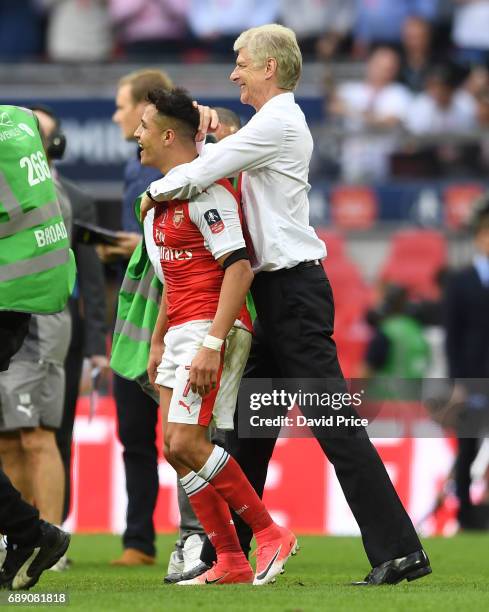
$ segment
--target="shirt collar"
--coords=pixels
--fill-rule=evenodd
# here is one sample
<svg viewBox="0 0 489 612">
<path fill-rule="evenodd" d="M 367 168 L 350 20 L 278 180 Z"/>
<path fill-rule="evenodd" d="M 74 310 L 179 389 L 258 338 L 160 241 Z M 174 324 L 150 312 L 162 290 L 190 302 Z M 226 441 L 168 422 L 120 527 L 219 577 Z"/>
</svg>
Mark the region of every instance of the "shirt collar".
<svg viewBox="0 0 489 612">
<path fill-rule="evenodd" d="M 258 112 L 261 112 L 265 108 L 269 108 L 276 105 L 284 103 L 295 103 L 294 92 L 284 92 L 274 96 L 264 104 Z"/>
</svg>

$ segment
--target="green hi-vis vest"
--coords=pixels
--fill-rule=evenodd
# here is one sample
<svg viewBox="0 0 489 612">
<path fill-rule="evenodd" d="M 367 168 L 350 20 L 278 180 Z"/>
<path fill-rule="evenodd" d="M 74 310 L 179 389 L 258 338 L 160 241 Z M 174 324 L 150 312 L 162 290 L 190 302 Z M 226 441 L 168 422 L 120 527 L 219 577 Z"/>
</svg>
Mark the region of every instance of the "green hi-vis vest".
<svg viewBox="0 0 489 612">
<path fill-rule="evenodd" d="M 430 359 L 430 348 L 424 336 L 421 325 L 410 316 L 401 314 L 388 317 L 380 325 L 380 330 L 385 334 L 389 341 L 389 350 L 386 362 L 375 374 L 368 386 L 368 395 L 371 400 L 390 400 L 413 401 L 419 400 L 421 396 L 421 387 Z"/>
<path fill-rule="evenodd" d="M 387 317 L 380 325 L 381 330 L 389 340 L 389 353 L 386 362 L 378 374 L 407 379 L 420 379 L 424 377 L 430 360 L 430 351 L 428 343 L 424 336 L 421 325 L 412 317 L 400 314 L 395 316 Z"/>
<path fill-rule="evenodd" d="M 74 285 L 76 268 L 65 227 L 35 118 L 31 111 L 14 106 L 0 105 L 0 310 L 5 310 L 45 314 L 57 313 L 63 309 Z"/>
<path fill-rule="evenodd" d="M 155 272 L 142 239 L 131 256 L 119 294 L 116 323 L 114 331 L 110 364 L 112 369 L 122 377 L 133 380 L 145 374 L 148 362 L 151 338 L 157 320 L 163 287 Z M 140 213 L 141 195 L 135 202 L 136 219 L 140 220 Z"/>
</svg>

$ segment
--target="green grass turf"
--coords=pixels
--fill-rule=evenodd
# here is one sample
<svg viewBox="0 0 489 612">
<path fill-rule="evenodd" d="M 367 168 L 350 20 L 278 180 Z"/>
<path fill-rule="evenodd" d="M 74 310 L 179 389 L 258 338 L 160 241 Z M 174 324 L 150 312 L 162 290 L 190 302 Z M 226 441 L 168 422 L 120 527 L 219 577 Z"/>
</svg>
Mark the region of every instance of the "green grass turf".
<svg viewBox="0 0 489 612">
<path fill-rule="evenodd" d="M 445 539 L 430 539 L 425 541 L 425 547 L 429 554 L 434 573 L 420 580 L 391 587 L 364 588 L 348 586 L 350 580 L 363 578 L 369 568 L 359 538 L 300 537 L 301 550 L 297 556 L 289 561 L 286 572 L 275 584 L 262 587 L 239 585 L 199 587 L 180 587 L 161 583 L 175 537 L 161 535 L 158 540 L 159 563 L 152 567 L 124 569 L 109 566 L 109 561 L 120 554 L 120 537 L 104 535 L 74 535 L 68 555 L 75 561 L 72 569 L 64 573 L 45 572 L 36 587 L 29 593 L 68 591 L 71 603 L 64 610 L 110 611 L 217 612 L 250 611 L 285 611 L 290 612 L 327 610 L 332 611 L 442 611 L 469 610 L 475 612 L 489 609 L 489 534 L 474 534 Z"/>
</svg>

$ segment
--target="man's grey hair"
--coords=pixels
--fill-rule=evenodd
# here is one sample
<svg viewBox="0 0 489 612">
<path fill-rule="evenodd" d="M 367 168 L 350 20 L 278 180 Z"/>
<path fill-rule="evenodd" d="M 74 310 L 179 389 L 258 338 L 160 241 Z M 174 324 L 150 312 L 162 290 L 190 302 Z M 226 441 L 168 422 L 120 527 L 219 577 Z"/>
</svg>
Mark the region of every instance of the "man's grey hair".
<svg viewBox="0 0 489 612">
<path fill-rule="evenodd" d="M 274 58 L 277 63 L 277 84 L 279 88 L 292 92 L 296 87 L 301 75 L 302 67 L 302 58 L 296 36 L 293 30 L 277 24 L 268 24 L 244 31 L 236 40 L 234 44 L 234 51 L 238 53 L 241 48 L 247 48 L 255 67 L 264 67 L 268 58 Z"/>
<path fill-rule="evenodd" d="M 230 127 L 234 127 L 236 131 L 240 129 L 242 125 L 239 115 L 230 109 L 223 107 L 214 107 L 214 109 L 217 113 L 220 123 Z"/>
</svg>

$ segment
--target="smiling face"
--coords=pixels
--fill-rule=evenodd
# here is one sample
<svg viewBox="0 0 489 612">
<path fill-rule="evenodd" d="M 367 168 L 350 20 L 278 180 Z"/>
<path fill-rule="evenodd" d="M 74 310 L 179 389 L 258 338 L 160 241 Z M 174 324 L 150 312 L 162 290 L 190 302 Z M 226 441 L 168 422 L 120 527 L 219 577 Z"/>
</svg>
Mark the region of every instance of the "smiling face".
<svg viewBox="0 0 489 612">
<path fill-rule="evenodd" d="M 141 163 L 146 166 L 151 166 L 159 169 L 166 160 L 165 156 L 168 149 L 165 145 L 165 137 L 170 130 L 163 130 L 156 107 L 152 104 L 148 104 L 145 108 L 140 122 L 134 134 L 141 151 Z"/>
<path fill-rule="evenodd" d="M 120 128 L 125 139 L 130 140 L 134 140 L 134 133 L 140 122 L 146 103 L 142 102 L 137 103 L 134 101 L 130 84 L 123 84 L 118 89 L 116 97 L 116 110 L 112 119 Z"/>
<path fill-rule="evenodd" d="M 257 111 L 263 103 L 264 93 L 267 87 L 266 67 L 256 67 L 247 49 L 240 48 L 236 61 L 236 66 L 230 76 L 231 81 L 240 87 L 240 101 L 244 104 L 252 105 Z"/>
</svg>

